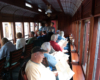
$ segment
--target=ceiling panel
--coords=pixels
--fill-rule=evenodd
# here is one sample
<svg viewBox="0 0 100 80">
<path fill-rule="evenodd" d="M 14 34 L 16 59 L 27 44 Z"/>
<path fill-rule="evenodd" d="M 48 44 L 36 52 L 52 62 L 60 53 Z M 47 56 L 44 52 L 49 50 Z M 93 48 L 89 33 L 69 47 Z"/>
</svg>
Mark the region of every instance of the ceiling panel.
<svg viewBox="0 0 100 80">
<path fill-rule="evenodd" d="M 83 0 L 60 0 L 62 6 L 64 11 L 66 14 L 68 13 L 72 14 L 70 15 L 73 16 L 81 4 Z"/>
<path fill-rule="evenodd" d="M 47 0 L 52 6 L 56 11 L 61 11 L 61 9 L 57 0 Z"/>
<path fill-rule="evenodd" d="M 35 15 L 39 13 L 37 13 L 26 9 L 23 9 L 23 8 L 12 5 L 1 2 L 0 3 L 0 9 L 1 13 L 12 14 L 23 16 L 34 17 L 31 15 Z M 27 13 L 27 14 L 26 15 L 26 13 Z"/>
<path fill-rule="evenodd" d="M 1 11 L 1 13 L 5 13 L 12 14 L 17 10 L 17 8 L 9 5 L 10 6 L 4 6 Z"/>
<path fill-rule="evenodd" d="M 41 0 L 25 0 L 28 2 L 39 7 L 40 8 L 44 9 L 44 11 L 47 7 L 43 1 Z"/>
</svg>

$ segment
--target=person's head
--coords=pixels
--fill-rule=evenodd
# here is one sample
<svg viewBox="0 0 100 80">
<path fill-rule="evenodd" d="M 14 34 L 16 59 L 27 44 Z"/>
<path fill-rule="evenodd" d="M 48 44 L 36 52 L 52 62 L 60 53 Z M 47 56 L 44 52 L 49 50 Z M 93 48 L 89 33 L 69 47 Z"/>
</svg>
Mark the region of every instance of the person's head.
<svg viewBox="0 0 100 80">
<path fill-rule="evenodd" d="M 17 34 L 17 38 L 22 38 L 22 33 L 18 32 Z"/>
<path fill-rule="evenodd" d="M 38 47 L 34 47 L 31 52 L 31 60 L 35 62 L 36 63 L 40 64 L 42 61 L 44 57 L 44 52 L 48 52 L 47 51 L 37 46 Z"/>
<path fill-rule="evenodd" d="M 32 31 L 30 35 L 32 37 L 34 37 L 35 33 Z"/>
<path fill-rule="evenodd" d="M 40 31 L 40 36 L 44 35 L 44 32 L 42 31 Z"/>
<path fill-rule="evenodd" d="M 49 26 L 47 25 L 49 24 L 45 23 L 45 27 Z"/>
<path fill-rule="evenodd" d="M 41 46 L 42 49 L 47 50 L 47 53 L 49 53 L 51 49 L 51 47 L 50 42 L 44 42 Z"/>
<path fill-rule="evenodd" d="M 58 38 L 57 34 L 53 34 L 51 37 L 51 40 L 56 42 Z"/>
<path fill-rule="evenodd" d="M 58 31 L 55 33 L 60 34 L 60 30 L 56 30 Z"/>
<path fill-rule="evenodd" d="M 40 36 L 40 31 L 38 31 L 37 34 L 37 36 Z"/>
<path fill-rule="evenodd" d="M 60 36 L 64 37 L 64 31 L 60 31 Z"/>
<path fill-rule="evenodd" d="M 48 34 L 46 33 L 48 32 L 44 31 L 43 30 L 44 34 Z"/>
<path fill-rule="evenodd" d="M 50 26 L 53 27 L 54 23 L 55 22 L 51 22 Z"/>
<path fill-rule="evenodd" d="M 2 38 L 1 44 L 2 46 L 6 43 L 10 41 L 6 38 Z"/>
</svg>

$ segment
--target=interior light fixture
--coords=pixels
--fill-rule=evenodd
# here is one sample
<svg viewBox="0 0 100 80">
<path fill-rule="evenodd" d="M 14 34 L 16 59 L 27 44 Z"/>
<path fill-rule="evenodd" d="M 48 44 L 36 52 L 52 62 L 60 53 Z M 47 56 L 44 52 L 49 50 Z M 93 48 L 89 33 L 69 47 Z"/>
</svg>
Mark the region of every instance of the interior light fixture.
<svg viewBox="0 0 100 80">
<path fill-rule="evenodd" d="M 25 7 L 26 6 L 30 8 L 33 8 L 31 4 L 27 3 L 25 3 Z"/>
<path fill-rule="evenodd" d="M 42 12 L 42 10 L 40 9 L 37 10 L 40 12 Z"/>
</svg>

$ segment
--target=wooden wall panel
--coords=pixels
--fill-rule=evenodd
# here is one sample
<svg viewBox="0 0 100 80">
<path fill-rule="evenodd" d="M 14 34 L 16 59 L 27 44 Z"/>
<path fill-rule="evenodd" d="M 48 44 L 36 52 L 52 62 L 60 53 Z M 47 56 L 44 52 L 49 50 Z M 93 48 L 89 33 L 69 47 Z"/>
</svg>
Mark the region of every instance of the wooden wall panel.
<svg viewBox="0 0 100 80">
<path fill-rule="evenodd" d="M 94 13 L 96 15 L 100 15 L 100 0 L 95 0 L 95 6 L 94 10 L 95 8 Z"/>
<path fill-rule="evenodd" d="M 71 34 L 71 30 L 70 21 L 71 23 L 70 17 L 66 16 L 61 16 L 61 14 L 58 18 L 58 28 L 59 30 L 63 30 L 65 34 L 66 37 L 70 35 Z"/>
<path fill-rule="evenodd" d="M 84 29 L 84 23 L 85 22 L 81 21 L 81 27 L 80 40 L 80 53 L 79 60 L 79 64 L 82 65 L 82 58 L 83 46 L 83 41 Z"/>
<path fill-rule="evenodd" d="M 14 21 L 17 22 L 23 22 L 23 20 L 22 16 L 14 16 Z"/>
<path fill-rule="evenodd" d="M 93 0 L 85 0 L 83 3 L 83 8 L 82 6 L 83 12 L 82 16 L 83 18 L 90 17 L 91 13 L 91 7 L 92 9 L 91 2 Z"/>
<path fill-rule="evenodd" d="M 80 20 L 81 18 L 81 5 L 78 10 L 77 19 Z"/>
</svg>

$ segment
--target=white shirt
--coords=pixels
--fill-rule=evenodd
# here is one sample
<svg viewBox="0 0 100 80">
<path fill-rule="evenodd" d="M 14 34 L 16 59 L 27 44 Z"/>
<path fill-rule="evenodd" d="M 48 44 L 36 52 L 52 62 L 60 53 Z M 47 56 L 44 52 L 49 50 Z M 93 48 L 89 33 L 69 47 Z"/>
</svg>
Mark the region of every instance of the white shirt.
<svg viewBox="0 0 100 80">
<path fill-rule="evenodd" d="M 35 63 L 30 60 L 29 60 L 25 68 L 25 70 L 28 80 L 56 80 L 55 77 L 54 73 L 52 72 L 44 66 L 45 65 Z"/>
<path fill-rule="evenodd" d="M 21 39 L 17 39 L 16 44 L 16 49 L 19 49 L 25 46 L 26 42 L 24 38 L 19 38 Z"/>
</svg>

